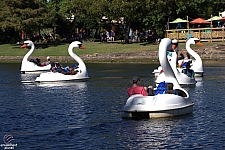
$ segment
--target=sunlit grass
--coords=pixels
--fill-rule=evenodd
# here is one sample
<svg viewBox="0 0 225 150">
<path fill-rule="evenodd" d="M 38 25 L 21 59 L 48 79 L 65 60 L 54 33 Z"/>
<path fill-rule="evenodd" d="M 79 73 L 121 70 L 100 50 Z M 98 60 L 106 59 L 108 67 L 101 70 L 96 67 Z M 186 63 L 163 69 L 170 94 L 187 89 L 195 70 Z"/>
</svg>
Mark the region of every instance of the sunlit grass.
<svg viewBox="0 0 225 150">
<path fill-rule="evenodd" d="M 91 42 L 84 42 L 83 45 L 86 49 L 87 50 L 78 49 L 74 49 L 74 51 L 77 55 L 86 54 L 102 53 L 127 52 L 147 51 L 147 50 L 151 51 L 152 50 L 158 50 L 158 44 L 139 43 L 127 44 L 123 44 L 119 42 L 117 43 L 111 43 Z M 33 56 L 69 56 L 68 52 L 68 48 L 69 44 L 67 43 L 62 43 L 58 44 L 48 44 L 48 48 L 41 48 L 41 45 L 36 45 L 36 49 L 32 55 Z M 20 48 L 20 45 L 14 44 L 0 44 L 0 56 L 24 56 L 29 50 L 29 48 L 25 49 Z M 179 46 L 180 49 L 185 48 L 185 43 L 180 43 Z M 215 44 L 217 43 L 204 42 L 206 43 L 202 43 L 207 46 L 210 45 Z"/>
<path fill-rule="evenodd" d="M 116 43 L 111 43 L 91 42 L 84 42 L 83 45 L 86 49 L 87 50 L 78 49 L 74 49 L 74 52 L 79 55 L 81 54 L 85 54 L 104 53 L 123 52 L 132 52 L 137 51 L 152 50 L 156 50 L 158 49 L 158 45 L 149 44 L 141 43 L 126 44 Z M 36 44 L 36 49 L 32 55 L 33 56 L 48 56 L 46 55 L 55 56 L 69 56 L 68 52 L 68 48 L 69 44 L 65 43 L 66 44 L 49 44 L 47 48 L 41 48 L 41 46 L 37 45 Z M 22 45 L 11 44 L 1 44 L 0 47 L 0 56 L 24 56 L 30 49 L 31 48 L 27 48 L 25 49 L 19 47 Z"/>
</svg>

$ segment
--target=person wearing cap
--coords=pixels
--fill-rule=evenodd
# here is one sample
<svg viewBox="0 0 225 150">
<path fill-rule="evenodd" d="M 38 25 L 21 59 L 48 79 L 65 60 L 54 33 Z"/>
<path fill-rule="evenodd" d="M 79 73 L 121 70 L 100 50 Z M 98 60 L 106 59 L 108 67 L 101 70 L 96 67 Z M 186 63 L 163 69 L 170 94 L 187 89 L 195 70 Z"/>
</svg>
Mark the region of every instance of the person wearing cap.
<svg viewBox="0 0 225 150">
<path fill-rule="evenodd" d="M 37 66 L 41 66 L 40 59 L 38 58 L 35 59 L 36 61 Z"/>
<path fill-rule="evenodd" d="M 140 94 L 144 96 L 153 95 L 152 86 L 149 86 L 148 88 L 141 86 L 137 85 L 140 83 L 140 77 L 138 76 L 133 76 L 132 79 L 133 84 L 132 87 L 128 88 L 127 91 L 128 95 L 131 96 L 136 94 Z M 150 91 L 151 93 L 150 95 L 147 91 Z"/>
<path fill-rule="evenodd" d="M 172 52 L 176 52 L 178 55 L 178 41 L 175 39 L 173 39 L 172 42 Z"/>
<path fill-rule="evenodd" d="M 41 62 L 41 66 L 46 66 L 50 64 L 51 62 L 50 63 L 50 58 L 51 57 L 47 56 L 47 61 L 42 63 Z"/>
<path fill-rule="evenodd" d="M 193 70 L 189 68 L 192 66 L 190 66 L 190 62 L 187 62 L 186 67 L 186 68 L 182 70 L 182 73 L 186 74 L 188 77 L 193 78 L 194 78 L 195 74 Z"/>
<path fill-rule="evenodd" d="M 172 39 L 172 49 L 168 50 L 167 51 L 167 56 L 173 57 L 172 56 L 172 52 L 176 52 L 178 55 L 178 42 L 175 38 L 173 41 Z"/>
</svg>

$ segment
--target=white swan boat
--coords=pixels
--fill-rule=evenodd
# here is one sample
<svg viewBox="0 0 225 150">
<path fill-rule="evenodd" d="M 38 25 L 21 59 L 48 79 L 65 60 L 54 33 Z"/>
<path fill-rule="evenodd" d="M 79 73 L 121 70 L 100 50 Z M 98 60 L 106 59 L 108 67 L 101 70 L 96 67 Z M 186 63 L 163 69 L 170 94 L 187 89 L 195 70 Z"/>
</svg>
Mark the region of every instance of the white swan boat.
<svg viewBox="0 0 225 150">
<path fill-rule="evenodd" d="M 186 74 L 182 73 L 178 70 L 176 66 L 178 65 L 176 63 L 177 59 L 177 54 L 176 52 L 172 52 L 172 56 L 170 60 L 170 63 L 169 63 L 173 71 L 175 76 L 178 81 L 179 84 L 182 85 L 194 85 L 198 82 L 195 79 L 195 78 L 188 77 Z M 161 72 L 158 76 L 155 81 L 158 85 L 159 83 L 167 80 L 164 72 Z M 166 58 L 164 61 L 168 61 Z"/>
<path fill-rule="evenodd" d="M 39 77 L 37 77 L 35 81 L 38 82 L 50 82 L 63 81 L 80 80 L 84 80 L 89 78 L 85 63 L 83 61 L 80 57 L 75 54 L 74 54 L 73 50 L 74 48 L 78 48 L 85 49 L 85 47 L 83 47 L 81 42 L 77 41 L 74 41 L 69 45 L 68 50 L 69 55 L 79 64 L 77 69 L 78 73 L 74 75 L 66 75 L 61 73 L 55 72 L 53 72 L 41 73 Z"/>
<path fill-rule="evenodd" d="M 192 113 L 194 104 L 189 97 L 189 96 L 188 92 L 184 89 L 180 87 L 172 69 L 168 61 L 163 60 L 167 60 L 166 51 L 169 48 L 167 47 L 171 48 L 171 40 L 167 38 L 165 38 L 160 42 L 159 49 L 159 57 L 160 63 L 168 80 L 167 82 L 173 83 L 174 87 L 178 93 L 178 95 L 172 94 L 160 94 L 153 96 L 143 96 L 138 94 L 130 96 L 127 100 L 123 110 L 124 112 L 124 118 L 143 117 L 153 118 L 164 117 L 168 117 L 182 115 Z"/>
<path fill-rule="evenodd" d="M 29 40 L 25 41 L 24 40 L 24 45 L 21 46 L 21 48 L 23 48 L 28 46 L 32 47 L 31 48 L 28 52 L 23 58 L 21 66 L 21 68 L 20 72 L 24 74 L 27 73 L 38 73 L 45 72 L 50 70 L 51 66 L 50 64 L 46 66 L 39 66 L 36 64 L 32 62 L 28 61 L 28 58 L 31 56 L 35 49 L 35 46 L 33 42 Z"/>
<path fill-rule="evenodd" d="M 189 61 L 193 63 L 191 63 L 191 68 L 189 69 L 192 69 L 195 73 L 195 77 L 201 76 L 202 77 L 204 72 L 203 65 L 202 61 L 200 57 L 196 52 L 191 49 L 190 45 L 193 44 L 197 44 L 202 45 L 199 41 L 199 39 L 197 38 L 190 38 L 186 43 L 186 49 L 189 54 L 193 56 L 195 60 L 189 59 L 183 59 L 178 61 L 179 64 L 181 64 Z M 156 77 L 161 73 L 162 69 L 162 68 L 160 65 L 158 68 L 153 70 L 153 72 L 152 72 L 155 76 Z M 179 72 L 183 72 L 181 71 L 185 68 L 177 68 Z"/>
<path fill-rule="evenodd" d="M 190 70 L 191 69 L 195 72 L 195 76 L 202 77 L 204 73 L 204 70 L 202 60 L 200 56 L 192 49 L 191 49 L 190 45 L 192 44 L 196 44 L 201 45 L 203 44 L 199 42 L 201 41 L 197 38 L 191 38 L 187 41 L 186 45 L 186 49 L 189 54 L 193 57 L 194 57 L 194 60 L 188 60 L 190 59 L 184 60 L 186 59 L 180 60 L 178 62 L 180 65 L 181 63 L 191 61 L 191 66 Z M 178 68 L 180 72 L 185 68 Z"/>
</svg>

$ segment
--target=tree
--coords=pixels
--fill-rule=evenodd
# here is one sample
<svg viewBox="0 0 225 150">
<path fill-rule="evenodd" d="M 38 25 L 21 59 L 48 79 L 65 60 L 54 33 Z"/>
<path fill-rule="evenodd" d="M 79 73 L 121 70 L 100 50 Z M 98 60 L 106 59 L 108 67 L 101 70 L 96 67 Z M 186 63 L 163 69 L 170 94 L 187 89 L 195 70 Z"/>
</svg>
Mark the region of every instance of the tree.
<svg viewBox="0 0 225 150">
<path fill-rule="evenodd" d="M 37 31 L 42 27 L 44 26 L 44 21 L 45 23 L 47 19 L 48 20 L 49 15 L 48 15 L 46 7 L 45 2 L 44 0 L 31 0 L 27 1 L 19 0 L 13 0 L 7 1 L 9 0 L 3 0 L 2 2 L 4 7 L 0 11 L 3 15 L 2 15 L 4 18 L 5 19 L 1 18 L 2 22 L 1 21 L 0 27 L 3 29 L 12 28 L 16 30 L 17 31 L 24 30 L 29 33 L 34 32 L 32 31 Z"/>
</svg>

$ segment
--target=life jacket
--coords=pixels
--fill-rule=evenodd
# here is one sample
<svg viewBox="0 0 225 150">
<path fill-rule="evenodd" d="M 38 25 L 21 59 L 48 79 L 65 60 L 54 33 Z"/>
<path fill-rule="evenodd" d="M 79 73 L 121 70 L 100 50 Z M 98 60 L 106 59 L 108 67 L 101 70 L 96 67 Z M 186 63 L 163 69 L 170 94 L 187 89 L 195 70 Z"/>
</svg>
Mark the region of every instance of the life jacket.
<svg viewBox="0 0 225 150">
<path fill-rule="evenodd" d="M 164 81 L 159 83 L 155 92 L 155 95 L 159 94 L 163 94 L 167 89 L 167 82 Z"/>
</svg>

